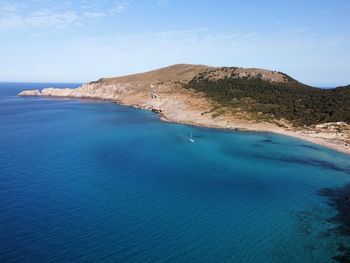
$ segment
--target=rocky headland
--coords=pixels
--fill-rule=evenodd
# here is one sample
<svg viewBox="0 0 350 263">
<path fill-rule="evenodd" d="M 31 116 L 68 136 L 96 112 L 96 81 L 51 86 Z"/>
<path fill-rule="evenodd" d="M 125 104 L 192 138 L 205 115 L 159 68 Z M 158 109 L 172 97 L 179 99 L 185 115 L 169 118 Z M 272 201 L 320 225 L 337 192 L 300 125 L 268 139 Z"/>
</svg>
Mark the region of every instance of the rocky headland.
<svg viewBox="0 0 350 263">
<path fill-rule="evenodd" d="M 22 91 L 18 96 L 47 96 L 109 100 L 121 104 L 151 110 L 158 113 L 163 120 L 209 127 L 277 133 L 295 137 L 318 144 L 329 147 L 342 152 L 350 154 L 350 114 L 345 107 L 339 114 L 331 112 L 327 115 L 328 110 L 323 113 L 315 110 L 315 114 L 320 114 L 320 118 L 312 118 L 305 124 L 305 114 L 312 114 L 313 105 L 302 114 L 287 114 L 281 117 L 281 113 L 287 110 L 278 112 L 277 102 L 269 97 L 269 102 L 261 101 L 259 97 L 249 95 L 235 95 L 236 89 L 229 88 L 233 85 L 238 86 L 244 84 L 239 91 L 244 91 L 244 85 L 261 86 L 262 91 L 276 87 L 283 92 L 283 87 L 290 92 L 295 87 L 296 92 L 303 90 L 313 94 L 315 88 L 309 87 L 292 79 L 287 75 L 281 72 L 252 68 L 222 67 L 218 68 L 201 65 L 180 64 L 144 73 L 112 78 L 102 78 L 73 89 L 67 88 L 53 88 L 49 87 L 42 90 L 30 90 Z M 223 83 L 218 96 L 215 89 L 205 90 L 212 84 L 218 85 Z M 348 92 L 348 87 L 335 92 Z M 292 104 L 299 106 L 299 99 Z M 321 94 L 316 96 L 328 97 Z M 197 90 L 197 86 L 203 88 Z M 315 93 L 319 93 L 316 89 Z"/>
</svg>

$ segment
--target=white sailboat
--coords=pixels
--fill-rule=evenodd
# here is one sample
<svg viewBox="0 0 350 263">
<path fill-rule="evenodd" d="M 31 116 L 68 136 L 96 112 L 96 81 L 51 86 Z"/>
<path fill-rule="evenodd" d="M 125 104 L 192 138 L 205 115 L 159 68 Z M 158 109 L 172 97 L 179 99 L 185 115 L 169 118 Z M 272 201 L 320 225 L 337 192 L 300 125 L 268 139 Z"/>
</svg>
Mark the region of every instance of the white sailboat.
<svg viewBox="0 0 350 263">
<path fill-rule="evenodd" d="M 192 136 L 192 132 L 191 130 L 189 141 L 193 143 L 195 142 L 195 141 Z"/>
</svg>

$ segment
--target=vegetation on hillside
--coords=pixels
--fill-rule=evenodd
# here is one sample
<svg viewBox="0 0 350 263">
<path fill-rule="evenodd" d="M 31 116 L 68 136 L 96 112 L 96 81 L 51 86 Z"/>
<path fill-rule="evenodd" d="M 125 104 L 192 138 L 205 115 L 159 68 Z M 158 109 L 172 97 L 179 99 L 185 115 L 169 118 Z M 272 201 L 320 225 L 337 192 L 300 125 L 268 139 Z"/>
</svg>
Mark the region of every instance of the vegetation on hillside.
<svg viewBox="0 0 350 263">
<path fill-rule="evenodd" d="M 340 121 L 350 123 L 350 86 L 327 89 L 321 89 L 308 86 L 301 83 L 285 75 L 287 81 L 279 83 L 264 80 L 259 77 L 248 77 L 238 78 L 233 76 L 220 79 L 214 79 L 206 78 L 205 74 L 199 74 L 183 87 L 193 90 L 203 92 L 210 98 L 221 106 L 231 109 L 238 109 L 254 113 L 259 113 L 265 116 L 276 119 L 284 119 L 298 126 Z"/>
</svg>

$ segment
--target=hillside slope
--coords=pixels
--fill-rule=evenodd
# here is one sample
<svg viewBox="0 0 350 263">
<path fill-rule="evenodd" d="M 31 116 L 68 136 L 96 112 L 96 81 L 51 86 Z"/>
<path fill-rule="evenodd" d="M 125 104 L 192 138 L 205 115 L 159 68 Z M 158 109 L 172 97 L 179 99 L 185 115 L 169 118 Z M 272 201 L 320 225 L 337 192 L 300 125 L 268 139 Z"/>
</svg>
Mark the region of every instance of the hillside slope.
<svg viewBox="0 0 350 263">
<path fill-rule="evenodd" d="M 276 82 L 267 80 L 257 75 L 249 75 L 242 78 L 237 76 L 234 72 L 230 77 L 215 79 L 210 78 L 210 74 L 199 74 L 184 86 L 187 88 L 202 92 L 209 98 L 215 101 L 219 106 L 234 110 L 246 111 L 255 116 L 259 115 L 271 120 L 276 119 L 284 119 L 296 126 L 318 124 L 328 122 L 345 122 L 350 123 L 350 91 L 349 87 L 342 87 L 330 89 L 320 89 L 303 84 L 282 73 L 284 81 Z"/>
</svg>

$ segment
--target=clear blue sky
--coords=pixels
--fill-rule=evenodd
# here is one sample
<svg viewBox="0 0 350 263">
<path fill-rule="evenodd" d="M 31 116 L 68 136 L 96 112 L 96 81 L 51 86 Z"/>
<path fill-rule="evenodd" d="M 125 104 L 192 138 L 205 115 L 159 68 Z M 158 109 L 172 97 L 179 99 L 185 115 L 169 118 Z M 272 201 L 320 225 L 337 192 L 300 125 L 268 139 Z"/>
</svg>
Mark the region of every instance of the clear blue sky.
<svg viewBox="0 0 350 263">
<path fill-rule="evenodd" d="M 103 77 L 114 76 L 148 70 L 176 63 L 192 63 L 225 66 L 261 67 L 285 72 L 301 81 L 311 85 L 326 86 L 350 84 L 350 0 L 308 0 L 261 1 L 225 0 L 210 1 L 202 0 L 125 0 L 73 1 L 33 0 L 22 1 L 10 0 L 0 0 L 0 81 L 42 81 L 81 82 L 90 81 Z"/>
</svg>

